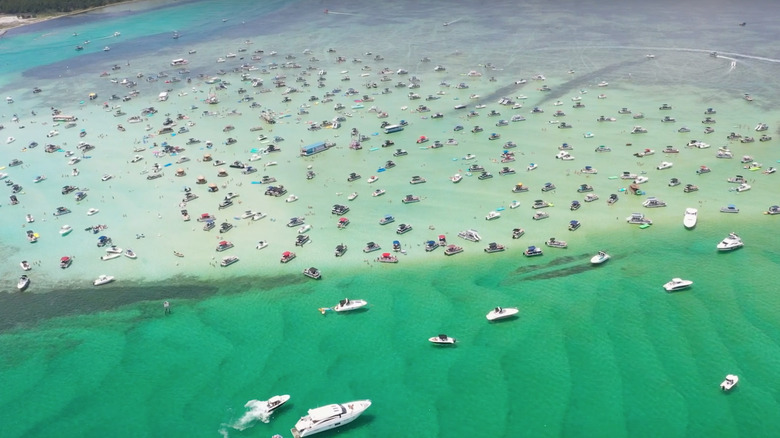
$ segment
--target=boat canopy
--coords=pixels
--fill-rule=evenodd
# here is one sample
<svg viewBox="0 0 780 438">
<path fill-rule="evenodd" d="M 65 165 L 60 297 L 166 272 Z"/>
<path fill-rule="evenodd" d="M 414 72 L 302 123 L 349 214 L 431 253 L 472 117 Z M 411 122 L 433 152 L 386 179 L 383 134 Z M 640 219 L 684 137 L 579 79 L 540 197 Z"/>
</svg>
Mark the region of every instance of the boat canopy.
<svg viewBox="0 0 780 438">
<path fill-rule="evenodd" d="M 391 256 L 391 254 L 389 253 L 383 253 L 382 256 L 383 258 L 387 258 Z"/>
<path fill-rule="evenodd" d="M 287 257 L 291 255 L 291 252 L 290 251 L 286 251 L 284 252 L 283 252 L 282 256 Z"/>
</svg>

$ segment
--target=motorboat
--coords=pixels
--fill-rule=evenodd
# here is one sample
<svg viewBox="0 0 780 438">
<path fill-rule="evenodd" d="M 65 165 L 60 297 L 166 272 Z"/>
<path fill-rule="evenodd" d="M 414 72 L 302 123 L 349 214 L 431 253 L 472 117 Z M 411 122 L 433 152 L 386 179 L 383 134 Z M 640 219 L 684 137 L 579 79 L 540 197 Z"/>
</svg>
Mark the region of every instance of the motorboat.
<svg viewBox="0 0 780 438">
<path fill-rule="evenodd" d="M 121 252 L 119 253 L 115 253 L 111 252 L 113 253 L 108 253 L 100 257 L 100 260 L 105 261 L 111 260 L 114 259 L 121 257 Z"/>
<path fill-rule="evenodd" d="M 295 241 L 295 246 L 303 246 L 311 241 L 311 239 L 308 235 L 302 234 L 297 235 Z"/>
<path fill-rule="evenodd" d="M 673 165 L 673 163 L 671 162 L 663 161 L 657 166 L 657 170 L 662 170 L 671 168 Z"/>
<path fill-rule="evenodd" d="M 702 165 L 696 171 L 697 174 L 702 174 L 711 172 L 711 169 L 706 166 Z"/>
<path fill-rule="evenodd" d="M 736 375 L 728 374 L 725 379 L 720 385 L 721 390 L 724 391 L 729 391 L 734 388 L 737 384 L 739 380 L 738 376 Z"/>
<path fill-rule="evenodd" d="M 226 256 L 221 260 L 220 265 L 222 267 L 226 267 L 231 265 L 239 261 L 239 258 L 235 256 Z"/>
<path fill-rule="evenodd" d="M 581 184 L 579 188 L 577 190 L 578 193 L 592 192 L 594 189 L 591 185 L 587 184 Z"/>
<path fill-rule="evenodd" d="M 496 307 L 489 312 L 486 316 L 487 320 L 491 321 L 495 321 L 509 318 L 514 316 L 519 313 L 519 309 L 512 307 Z"/>
<path fill-rule="evenodd" d="M 20 262 L 20 266 L 23 271 L 27 271 L 31 270 L 31 265 L 28 261 L 24 260 Z"/>
<path fill-rule="evenodd" d="M 346 217 L 340 217 L 337 223 L 337 228 L 342 229 L 346 227 L 350 222 L 348 218 Z"/>
<path fill-rule="evenodd" d="M 544 219 L 549 218 L 549 214 L 545 212 L 536 212 L 532 217 L 533 220 L 540 220 Z"/>
<path fill-rule="evenodd" d="M 400 201 L 405 204 L 414 203 L 419 202 L 421 198 L 418 196 L 409 194 Z"/>
<path fill-rule="evenodd" d="M 72 232 L 73 228 L 69 225 L 64 225 L 60 227 L 59 233 L 60 235 L 65 236 Z"/>
<path fill-rule="evenodd" d="M 469 230 L 465 230 L 458 233 L 458 237 L 474 242 L 477 242 L 481 240 L 481 237 L 477 231 L 472 229 L 467 229 Z"/>
<path fill-rule="evenodd" d="M 553 204 L 545 201 L 543 200 L 535 200 L 532 206 L 533 209 L 537 209 L 549 207 L 553 206 Z"/>
<path fill-rule="evenodd" d="M 687 229 L 691 229 L 695 227 L 697 222 L 697 216 L 698 210 L 695 208 L 686 208 L 683 220 L 684 227 Z"/>
<path fill-rule="evenodd" d="M 295 194 L 291 194 L 286 198 L 285 202 L 289 203 L 297 201 L 299 198 Z"/>
<path fill-rule="evenodd" d="M 527 171 L 531 171 L 537 169 L 538 167 L 539 166 L 535 163 L 529 163 L 529 165 L 527 167 Z"/>
<path fill-rule="evenodd" d="M 547 241 L 546 240 L 545 245 L 549 247 L 564 249 L 568 246 L 566 241 L 560 241 L 553 237 L 552 237 Z"/>
<path fill-rule="evenodd" d="M 491 211 L 486 215 L 485 219 L 488 220 L 492 220 L 497 219 L 501 217 L 501 213 L 497 211 Z"/>
<path fill-rule="evenodd" d="M 285 251 L 284 253 L 283 251 L 280 261 L 282 263 L 287 263 L 296 257 L 296 253 L 289 251 Z"/>
<path fill-rule="evenodd" d="M 654 153 L 656 152 L 652 149 L 647 149 L 647 148 L 642 151 L 638 152 L 633 155 L 636 157 L 643 157 L 656 154 Z"/>
<path fill-rule="evenodd" d="M 568 229 L 570 231 L 574 231 L 580 228 L 581 226 L 581 222 L 576 220 L 572 220 L 569 222 Z"/>
<path fill-rule="evenodd" d="M 463 177 L 459 174 L 456 174 L 450 177 L 451 182 L 456 183 L 460 182 L 461 181 Z"/>
<path fill-rule="evenodd" d="M 674 278 L 663 285 L 664 289 L 668 292 L 678 291 L 689 288 L 694 282 L 690 280 L 686 280 L 679 278 Z"/>
<path fill-rule="evenodd" d="M 347 245 L 342 243 L 342 244 L 337 245 L 335 248 L 335 257 L 339 257 L 343 256 L 346 252 L 348 248 L 348 246 Z"/>
<path fill-rule="evenodd" d="M 123 253 L 126 257 L 131 259 L 135 259 L 137 258 L 137 254 L 131 249 L 126 249 Z"/>
<path fill-rule="evenodd" d="M 308 414 L 300 418 L 291 431 L 293 438 L 300 438 L 309 436 L 347 424 L 353 421 L 361 415 L 371 404 L 371 400 L 360 400 L 339 404 L 332 404 L 308 410 Z"/>
<path fill-rule="evenodd" d="M 764 214 L 769 215 L 775 215 L 780 214 L 780 206 L 776 205 L 772 205 L 774 206 L 770 206 L 767 211 L 764 212 Z"/>
<path fill-rule="evenodd" d="M 444 251 L 445 256 L 449 256 L 457 254 L 463 252 L 463 248 L 459 246 L 452 244 L 448 245 L 447 245 Z"/>
<path fill-rule="evenodd" d="M 317 280 L 321 279 L 322 278 L 322 274 L 320 270 L 318 268 L 314 267 L 310 267 L 303 270 L 303 274 L 307 277 Z"/>
<path fill-rule="evenodd" d="M 742 192 L 747 191 L 751 189 L 751 187 L 750 185 L 746 183 L 741 183 L 735 190 L 738 192 Z"/>
<path fill-rule="evenodd" d="M 27 223 L 31 223 L 34 222 L 34 218 L 31 214 L 27 214 L 25 219 Z"/>
<path fill-rule="evenodd" d="M 717 250 L 725 252 L 726 251 L 731 251 L 745 246 L 742 240 L 737 234 L 732 232 L 717 245 Z"/>
<path fill-rule="evenodd" d="M 311 230 L 312 228 L 313 227 L 309 224 L 305 224 L 298 228 L 297 233 L 299 234 L 303 234 Z"/>
<path fill-rule="evenodd" d="M 513 187 L 512 192 L 515 193 L 526 192 L 530 189 L 528 187 L 523 185 L 523 183 L 518 183 Z"/>
<path fill-rule="evenodd" d="M 631 213 L 633 214 L 626 219 L 629 224 L 645 225 L 649 225 L 653 223 L 651 219 L 645 217 L 642 213 Z"/>
<path fill-rule="evenodd" d="M 394 222 L 395 220 L 394 216 L 390 215 L 385 215 L 384 217 L 379 220 L 379 224 L 381 225 L 385 225 Z"/>
<path fill-rule="evenodd" d="M 96 286 L 107 284 L 114 281 L 115 277 L 108 275 L 103 274 L 93 281 L 93 285 Z"/>
<path fill-rule="evenodd" d="M 293 217 L 288 221 L 287 226 L 290 227 L 294 227 L 298 226 L 303 225 L 305 221 L 305 217 Z"/>
<path fill-rule="evenodd" d="M 369 253 L 375 251 L 381 250 L 381 246 L 378 244 L 374 242 L 368 242 L 364 248 L 363 247 L 363 252 L 365 253 Z"/>
<path fill-rule="evenodd" d="M 217 252 L 221 252 L 234 247 L 233 243 L 228 241 L 222 240 L 217 245 L 216 250 Z"/>
<path fill-rule="evenodd" d="M 523 255 L 528 257 L 539 256 L 543 255 L 543 251 L 541 248 L 534 246 L 530 246 L 525 250 L 523 251 Z"/>
<path fill-rule="evenodd" d="M 653 208 L 664 207 L 667 205 L 665 202 L 654 197 L 650 197 L 644 201 L 642 205 L 647 208 Z"/>
<path fill-rule="evenodd" d="M 440 345 L 453 345 L 458 341 L 454 338 L 450 337 L 445 334 L 439 334 L 439 335 L 429 338 L 429 342 Z"/>
<path fill-rule="evenodd" d="M 426 181 L 426 179 L 420 176 L 413 176 L 410 181 L 410 184 L 418 184 L 425 183 Z"/>
<path fill-rule="evenodd" d="M 19 279 L 17 285 L 18 290 L 22 291 L 26 290 L 29 286 L 31 281 L 29 277 L 26 275 L 21 275 Z"/>
<path fill-rule="evenodd" d="M 505 251 L 506 248 L 505 245 L 502 245 L 495 242 L 490 242 L 486 248 L 484 248 L 484 252 L 488 253 L 492 253 Z"/>
<path fill-rule="evenodd" d="M 364 307 L 369 304 L 367 301 L 360 299 L 356 299 L 352 300 L 348 298 L 339 301 L 339 303 L 331 309 L 337 312 L 346 312 L 356 310 Z"/>
<path fill-rule="evenodd" d="M 585 202 L 591 202 L 595 201 L 599 199 L 598 195 L 591 193 L 589 193 L 585 196 L 584 201 Z"/>
<path fill-rule="evenodd" d="M 403 223 L 397 227 L 396 232 L 398 234 L 403 234 L 408 232 L 412 230 L 412 225 Z"/>
<path fill-rule="evenodd" d="M 522 228 L 514 228 L 512 232 L 512 238 L 514 239 L 518 239 L 524 235 L 525 233 L 524 229 Z"/>
<path fill-rule="evenodd" d="M 390 253 L 385 252 L 376 258 L 376 261 L 383 263 L 398 263 L 398 258 Z"/>
<path fill-rule="evenodd" d="M 520 206 L 520 202 L 515 200 L 514 200 L 509 204 L 509 208 L 512 209 L 518 208 Z"/>
<path fill-rule="evenodd" d="M 553 183 L 549 182 L 547 182 L 542 186 L 541 191 L 544 192 L 551 191 L 556 189 L 556 187 Z"/>
<path fill-rule="evenodd" d="M 601 264 L 605 262 L 611 258 L 609 254 L 604 251 L 600 251 L 590 259 L 591 264 L 598 265 L 596 264 Z"/>
<path fill-rule="evenodd" d="M 739 209 L 736 205 L 732 204 L 728 205 L 720 208 L 720 212 L 727 213 L 739 213 Z"/>
<path fill-rule="evenodd" d="M 649 181 L 649 177 L 642 175 L 640 175 L 636 177 L 633 182 L 635 184 L 643 184 Z"/>
<path fill-rule="evenodd" d="M 581 203 L 579 201 L 575 200 L 573 200 L 570 205 L 570 210 L 574 211 L 575 210 L 579 209 L 581 207 Z"/>
</svg>

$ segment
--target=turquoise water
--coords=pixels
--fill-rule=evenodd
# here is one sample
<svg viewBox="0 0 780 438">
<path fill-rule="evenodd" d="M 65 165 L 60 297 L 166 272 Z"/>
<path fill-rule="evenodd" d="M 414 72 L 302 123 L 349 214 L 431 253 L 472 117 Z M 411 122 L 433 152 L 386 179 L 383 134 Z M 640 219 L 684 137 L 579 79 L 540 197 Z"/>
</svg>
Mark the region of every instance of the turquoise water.
<svg viewBox="0 0 780 438">
<path fill-rule="evenodd" d="M 326 434 L 351 437 L 596 436 L 773 436 L 778 431 L 776 369 L 780 360 L 777 285 L 776 217 L 761 214 L 778 200 L 776 175 L 744 170 L 738 158 L 749 154 L 766 169 L 777 162 L 776 141 L 741 143 L 724 139 L 729 132 L 759 136 L 752 128 L 761 121 L 778 137 L 775 25 L 758 5 L 709 4 L 706 18 L 693 5 L 583 2 L 553 11 L 547 2 L 501 3 L 485 9 L 471 3 L 366 5 L 358 2 L 233 2 L 134 3 L 18 29 L 0 39 L 3 56 L 1 91 L 16 100 L 2 111 L 3 137 L 15 136 L 3 157 L 24 159 L 25 166 L 0 170 L 25 187 L 14 207 L 4 200 L 0 212 L 0 253 L 6 258 L 0 300 L 0 435 L 6 437 L 82 436 L 284 436 L 308 408 L 369 397 L 374 405 L 352 425 Z M 243 84 L 232 69 L 247 61 L 264 68 L 286 57 L 327 70 L 326 88 L 316 88 L 316 69 L 287 105 L 270 77 L 286 73 L 288 87 L 303 69 L 279 68 L 262 77 L 269 93 L 249 92 L 263 107 L 288 116 L 266 126 L 234 90 Z M 230 164 L 267 145 L 254 138 L 259 134 L 284 136 L 281 153 L 262 156 L 259 173 L 218 179 L 213 166 L 197 159 L 208 152 Z M 143 176 L 153 163 L 173 163 L 177 156 L 154 156 L 153 142 L 181 143 L 181 136 L 213 140 L 216 147 L 187 146 L 186 177 L 147 181 Z M 207 210 L 236 224 L 236 229 L 219 237 L 179 218 L 179 201 L 186 184 L 202 198 L 186 206 L 194 217 Z M 138 260 L 99 261 L 94 235 L 81 230 L 96 223 L 108 224 L 107 235 L 140 254 Z M 266 423 L 239 425 L 246 401 L 290 393 L 292 400 Z M 74 178 L 64 156 L 40 151 L 48 141 L 75 149 L 81 128 L 97 146 Z M 668 208 L 644 209 L 639 198 L 619 192 L 628 182 L 608 178 L 627 170 L 651 178 L 641 189 L 668 202 Z M 376 114 L 350 107 L 367 92 L 394 121 L 411 121 L 405 132 L 380 135 Z M 366 92 L 363 83 L 384 67 L 406 69 L 423 80 L 421 89 L 394 88 L 401 75 Z M 377 241 L 387 250 L 396 238 L 405 246 L 398 265 L 381 264 L 359 250 L 367 241 Z M 270 173 L 302 199 L 293 204 L 263 196 L 264 187 L 249 182 Z M 196 125 L 177 137 L 149 137 L 168 114 L 185 114 Z M 482 182 L 471 176 L 454 186 L 447 178 L 472 164 L 460 158 L 469 152 L 497 176 Z M 177 76 L 168 63 L 179 56 L 190 59 L 192 83 L 145 80 L 159 71 Z M 422 242 L 442 234 L 466 250 L 453 258 L 421 250 Z M 336 101 L 353 113 L 339 130 L 306 131 L 309 122 L 332 119 Z M 516 176 L 499 176 L 497 158 L 505 141 L 517 141 Z M 296 248 L 286 219 L 301 214 L 312 226 L 312 243 Z M 241 262 L 223 270 L 213 249 L 219 238 L 232 239 Z M 581 183 L 592 184 L 602 199 L 572 212 L 566 209 Z M 367 299 L 370 309 L 352 314 L 319 313 L 345 297 Z M 297 158 L 297 146 L 328 138 L 339 146 L 309 159 Z M 105 98 L 129 92 L 109 79 L 137 79 L 138 98 L 102 107 Z M 518 319 L 490 324 L 483 316 L 496 305 L 520 307 Z M 54 106 L 80 118 L 77 128 L 52 127 L 47 108 Z M 731 231 L 738 232 L 747 245 L 734 253 L 717 253 L 714 246 Z M 31 289 L 21 294 L 15 289 L 21 259 L 33 261 Z M 349 228 L 339 231 L 329 210 L 335 202 L 351 206 Z M 548 220 L 532 221 L 530 203 L 541 197 L 554 203 Z M 696 282 L 688 291 L 668 295 L 660 286 L 678 275 Z M 77 203 L 57 192 L 66 183 L 89 188 L 87 200 Z M 431 150 L 413 142 L 421 135 L 442 140 L 456 138 L 460 145 Z M 336 94 L 332 103 L 315 103 L 307 97 L 351 86 L 359 96 Z M 641 210 L 655 222 L 644 230 L 625 224 L 624 217 Z M 436 348 L 425 340 L 442 332 L 459 339 L 455 348 Z M 360 152 L 347 149 L 352 127 L 371 137 Z M 495 128 L 490 109 L 529 120 Z M 456 103 L 487 105 L 474 120 L 452 109 Z M 685 207 L 698 207 L 700 219 L 694 231 L 681 225 Z M 220 68 L 231 85 L 223 92 L 203 82 Z M 725 179 L 746 174 L 753 190 L 737 194 Z M 125 118 L 152 104 L 161 111 L 138 125 Z M 217 202 L 227 190 L 240 194 L 240 205 L 217 211 Z M 729 372 L 741 376 L 738 388 L 724 395 L 717 386 Z M 703 134 L 703 110 L 717 108 L 715 134 Z M 458 231 L 476 227 L 485 239 L 478 244 L 456 238 Z M 408 111 L 421 103 L 445 114 L 443 121 Z M 666 185 L 672 176 L 701 187 L 692 194 Z M 258 223 L 235 219 L 248 207 L 269 215 Z M 114 284 L 95 289 L 89 282 L 102 272 L 118 276 Z M 392 157 L 393 148 L 377 148 L 386 137 L 409 151 L 409 157 Z M 518 111 L 495 103 L 500 97 L 526 95 Z M 608 263 L 594 268 L 587 261 L 601 248 L 613 255 Z M 574 162 L 554 159 L 562 142 L 573 144 Z M 193 181 L 201 173 L 222 190 L 211 195 Z M 528 259 L 519 254 L 528 244 L 544 247 L 545 256 Z M 320 266 L 324 279 L 315 282 L 300 275 L 306 266 Z M 482 247 L 493 240 L 509 246 L 505 253 L 483 254 Z M 569 131 L 550 123 L 557 108 L 565 110 Z M 283 266 L 276 261 L 283 250 L 296 250 L 299 258 Z M 551 235 L 570 243 L 564 251 L 543 246 Z M 622 106 L 646 113 L 641 121 L 616 114 Z M 61 271 L 55 263 L 64 254 L 76 255 L 73 267 Z M 333 246 L 344 241 L 351 247 L 343 258 L 332 257 Z M 404 205 L 398 201 L 409 192 L 424 197 L 420 204 Z M 738 215 L 720 214 L 718 208 L 733 202 L 741 208 Z M 65 204 L 75 213 L 56 219 L 50 211 Z M 710 149 L 685 148 L 691 138 L 709 142 Z M 716 150 L 727 145 L 735 159 L 715 159 Z M 39 243 L 26 243 L 24 229 L 42 233 Z M 413 223 L 414 231 L 398 237 L 395 224 Z M 516 195 L 508 190 L 520 180 L 532 190 Z M 214 61 L 242 47 L 249 49 L 224 63 Z M 208 107 L 202 100 L 215 91 L 222 103 Z M 382 228 L 375 222 L 387 213 L 398 221 Z M 69 236 L 56 235 L 65 220 L 75 228 Z M 620 193 L 620 201 L 610 208 L 604 201 L 610 193 Z M 398 162 L 397 168 L 376 172 L 388 158 Z M 483 216 L 498 208 L 503 217 L 489 223 Z M 572 218 L 584 223 L 575 233 L 565 229 Z M 657 150 L 650 158 L 632 156 L 646 147 Z M 595 123 L 599 114 L 619 118 L 615 123 Z M 635 124 L 646 126 L 649 134 L 629 135 Z M 509 237 L 518 225 L 527 231 L 519 241 Z M 427 184 L 409 186 L 413 175 L 426 176 Z M 597 176 L 578 173 L 587 164 L 599 169 Z M 552 181 L 559 188 L 542 194 L 538 187 Z M 672 170 L 655 170 L 660 161 L 674 161 Z M 169 101 L 157 102 L 158 92 L 172 89 Z M 309 164 L 318 174 L 313 181 L 303 179 Z M 364 176 L 355 183 L 344 181 L 353 170 Z M 173 314 L 163 315 L 163 300 L 172 301 Z M 680 149 L 680 154 L 661 154 L 666 144 Z M 142 146 L 143 163 L 128 163 Z M 248 59 L 259 48 L 265 51 L 261 62 Z M 695 175 L 700 164 L 712 168 L 711 174 Z M 91 41 L 82 53 L 72 49 L 87 38 Z M 376 187 L 388 190 L 382 198 L 369 196 Z M 254 249 L 259 239 L 270 240 L 268 249 Z M 594 153 L 600 144 L 611 146 L 612 153 Z M 221 144 L 229 135 L 240 140 L 235 146 Z M 494 130 L 503 136 L 497 143 L 486 139 Z M 675 116 L 677 123 L 661 124 L 663 115 Z M 665 102 L 675 107 L 670 113 L 656 109 Z M 85 216 L 87 207 L 100 207 L 98 215 Z M 486 129 L 478 135 L 468 131 L 477 123 Z M 578 95 L 587 107 L 571 108 Z M 112 117 L 119 104 L 128 116 Z M 82 102 L 91 91 L 101 99 Z M 423 100 L 441 90 L 440 100 Z M 42 145 L 22 151 L 31 140 Z M 408 100 L 410 90 L 424 99 Z"/>
</svg>

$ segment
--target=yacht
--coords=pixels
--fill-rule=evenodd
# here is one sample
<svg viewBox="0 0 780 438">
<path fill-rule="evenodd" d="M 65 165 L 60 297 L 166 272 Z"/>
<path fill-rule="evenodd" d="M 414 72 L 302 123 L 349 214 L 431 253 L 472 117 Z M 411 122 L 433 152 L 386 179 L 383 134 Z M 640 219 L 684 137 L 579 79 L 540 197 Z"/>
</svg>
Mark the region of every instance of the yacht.
<svg viewBox="0 0 780 438">
<path fill-rule="evenodd" d="M 450 337 L 445 334 L 438 334 L 440 335 L 429 338 L 429 342 L 440 345 L 453 345 L 458 341 L 454 338 Z"/>
<path fill-rule="evenodd" d="M 740 237 L 735 233 L 731 232 L 726 238 L 720 242 L 717 246 L 718 251 L 731 251 L 740 248 L 744 246 L 744 244 Z"/>
<path fill-rule="evenodd" d="M 692 285 L 694 281 L 688 280 L 684 280 L 680 278 L 673 278 L 672 280 L 664 284 L 664 289 L 668 292 L 680 291 L 681 290 L 686 289 Z"/>
<path fill-rule="evenodd" d="M 601 264 L 605 262 L 611 258 L 609 254 L 604 251 L 600 251 L 590 259 L 591 264 Z"/>
<path fill-rule="evenodd" d="M 697 214 L 698 210 L 695 208 L 686 208 L 684 217 L 683 221 L 684 227 L 688 229 L 692 229 L 696 226 L 697 220 Z"/>
<path fill-rule="evenodd" d="M 111 282 L 115 280 L 116 279 L 112 276 L 106 275 L 100 275 L 98 278 L 93 281 L 93 286 L 98 286 L 106 284 Z"/>
<path fill-rule="evenodd" d="M 371 404 L 371 400 L 360 400 L 339 404 L 332 404 L 308 410 L 308 414 L 300 418 L 291 431 L 294 438 L 300 438 L 309 436 L 347 424 L 351 422 L 361 415 Z"/>
<path fill-rule="evenodd" d="M 345 312 L 359 309 L 366 306 L 368 304 L 367 301 L 361 299 L 351 300 L 347 298 L 340 300 L 337 305 L 333 307 L 333 310 L 337 312 Z"/>
<path fill-rule="evenodd" d="M 30 283 L 30 278 L 26 275 L 22 275 L 19 279 L 17 285 L 18 290 L 22 291 L 26 290 Z"/>
<path fill-rule="evenodd" d="M 734 386 L 736 386 L 739 380 L 738 376 L 736 375 L 728 374 L 725 379 L 720 385 L 721 390 L 726 391 L 732 390 Z"/>
<path fill-rule="evenodd" d="M 519 309 L 512 307 L 507 308 L 505 307 L 496 307 L 487 314 L 486 317 L 489 321 L 494 321 L 509 318 L 519 313 Z"/>
</svg>

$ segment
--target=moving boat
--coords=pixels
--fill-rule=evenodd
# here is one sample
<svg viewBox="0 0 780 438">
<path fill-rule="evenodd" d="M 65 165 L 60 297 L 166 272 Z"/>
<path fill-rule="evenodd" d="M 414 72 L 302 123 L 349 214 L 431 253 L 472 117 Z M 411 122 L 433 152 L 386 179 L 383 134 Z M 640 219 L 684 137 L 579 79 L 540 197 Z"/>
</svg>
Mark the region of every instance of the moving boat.
<svg viewBox="0 0 780 438">
<path fill-rule="evenodd" d="M 308 410 L 308 414 L 300 418 L 291 431 L 293 438 L 300 438 L 309 436 L 347 424 L 353 421 L 363 413 L 371 404 L 371 400 L 359 400 L 346 403 L 328 405 Z"/>
<path fill-rule="evenodd" d="M 106 284 L 111 282 L 115 280 L 116 279 L 112 276 L 107 275 L 103 274 L 93 281 L 93 286 L 98 286 Z"/>
<path fill-rule="evenodd" d="M 611 258 L 609 254 L 604 251 L 600 251 L 590 259 L 591 264 L 601 264 L 605 262 Z"/>
<path fill-rule="evenodd" d="M 717 251 L 731 251 L 740 248 L 744 246 L 744 244 L 740 237 L 735 233 L 732 232 L 717 245 Z"/>
<path fill-rule="evenodd" d="M 368 304 L 367 301 L 360 299 L 352 300 L 345 298 L 344 300 L 340 300 L 338 304 L 332 308 L 337 312 L 344 312 L 356 310 L 366 306 Z"/>
<path fill-rule="evenodd" d="M 672 280 L 664 284 L 664 289 L 668 292 L 680 291 L 681 290 L 686 289 L 692 285 L 694 281 L 688 280 L 684 280 L 680 278 L 673 278 Z"/>
<path fill-rule="evenodd" d="M 686 208 L 684 217 L 683 222 L 685 228 L 690 229 L 695 228 L 697 221 L 697 214 L 698 210 L 695 208 Z"/>
<path fill-rule="evenodd" d="M 738 376 L 736 375 L 728 374 L 725 379 L 720 385 L 721 390 L 726 391 L 728 391 L 734 388 L 737 384 L 739 380 Z"/>
<path fill-rule="evenodd" d="M 494 321 L 509 318 L 519 313 L 519 309 L 512 307 L 507 308 L 501 307 L 496 307 L 487 314 L 486 317 L 489 321 Z"/>
<path fill-rule="evenodd" d="M 445 334 L 438 334 L 440 335 L 429 338 L 429 342 L 440 345 L 453 345 L 458 341 L 454 338 L 450 337 Z"/>
</svg>

